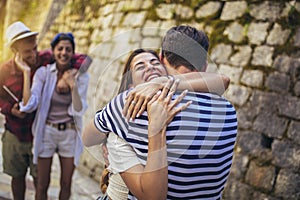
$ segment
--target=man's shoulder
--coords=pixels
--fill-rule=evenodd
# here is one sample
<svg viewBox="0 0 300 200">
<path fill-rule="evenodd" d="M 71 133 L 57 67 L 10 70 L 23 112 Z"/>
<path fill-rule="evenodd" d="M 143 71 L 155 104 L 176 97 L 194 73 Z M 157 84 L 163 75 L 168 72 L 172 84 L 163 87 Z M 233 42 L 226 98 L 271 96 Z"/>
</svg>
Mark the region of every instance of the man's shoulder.
<svg viewBox="0 0 300 200">
<path fill-rule="evenodd" d="M 119 110 L 123 109 L 125 102 L 125 98 L 127 95 L 128 91 L 123 91 L 125 92 L 122 92 L 118 94 L 117 94 L 112 98 L 110 100 L 100 111 L 110 112 L 115 113 L 115 112 L 119 112 Z"/>
<path fill-rule="evenodd" d="M 9 59 L 11 60 L 6 61 L 0 65 L 1 73 L 6 74 L 3 72 L 6 72 L 11 71 L 13 66 L 14 66 L 14 62 L 13 59 Z"/>
<path fill-rule="evenodd" d="M 0 64 L 0 67 L 9 66 L 13 65 L 14 62 L 13 59 L 8 59 L 10 60 L 4 61 L 4 62 Z"/>
<path fill-rule="evenodd" d="M 214 93 L 207 93 L 193 92 L 189 91 L 186 96 L 194 97 L 195 98 L 201 101 L 202 100 L 209 100 L 224 101 L 229 101 L 224 97 Z"/>
<path fill-rule="evenodd" d="M 111 101 L 110 102 L 119 104 L 120 103 L 123 108 L 123 105 L 125 101 L 125 97 L 126 97 L 128 93 L 128 89 L 127 91 L 122 92 L 113 97 Z"/>
<path fill-rule="evenodd" d="M 55 61 L 53 57 L 52 51 L 47 49 L 46 50 L 42 50 L 38 52 L 38 66 L 46 66 L 47 64 L 51 64 L 55 62 Z"/>
<path fill-rule="evenodd" d="M 235 109 L 232 103 L 227 99 L 223 96 L 217 95 L 219 94 L 209 93 L 190 92 L 188 92 L 184 99 L 193 101 L 194 102 L 198 102 L 198 105 L 205 105 L 211 107 L 222 107 L 235 110 Z"/>
</svg>

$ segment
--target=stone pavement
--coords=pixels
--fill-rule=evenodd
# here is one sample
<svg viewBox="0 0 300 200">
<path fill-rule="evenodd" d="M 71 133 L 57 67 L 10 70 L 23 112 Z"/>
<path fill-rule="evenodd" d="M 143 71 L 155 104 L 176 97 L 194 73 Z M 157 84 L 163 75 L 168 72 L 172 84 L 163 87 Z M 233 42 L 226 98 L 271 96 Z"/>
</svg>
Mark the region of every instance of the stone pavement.
<svg viewBox="0 0 300 200">
<path fill-rule="evenodd" d="M 94 200 L 102 194 L 99 188 L 99 183 L 88 177 L 76 169 L 73 176 L 72 189 L 72 193 L 71 200 Z M 58 199 L 59 189 L 60 168 L 59 163 L 58 156 L 54 156 L 52 167 L 51 182 L 48 191 L 49 200 L 54 200 Z M 0 139 L 0 146 L 1 151 L 0 156 L 0 200 L 11 200 L 12 196 L 10 184 L 11 178 L 7 175 L 3 173 L 2 162 L 2 143 Z M 28 174 L 27 181 L 26 200 L 33 200 L 35 195 L 32 179 Z M 0 138 L 2 137 L 3 128 L 0 132 Z M 1 130 L 1 125 L 0 128 Z"/>
</svg>

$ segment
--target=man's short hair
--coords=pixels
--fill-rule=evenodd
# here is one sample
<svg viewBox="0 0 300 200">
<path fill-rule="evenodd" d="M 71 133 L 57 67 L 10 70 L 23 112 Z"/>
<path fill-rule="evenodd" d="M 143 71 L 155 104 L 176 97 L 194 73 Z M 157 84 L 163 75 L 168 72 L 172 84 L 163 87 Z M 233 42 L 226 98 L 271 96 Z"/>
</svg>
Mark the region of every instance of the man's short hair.
<svg viewBox="0 0 300 200">
<path fill-rule="evenodd" d="M 209 46 L 209 40 L 206 34 L 202 31 L 190 26 L 186 25 L 180 25 L 172 28 L 168 30 L 165 36 L 162 41 L 162 56 L 167 59 L 167 60 L 175 69 L 180 66 L 184 66 L 193 71 L 195 70 L 202 71 L 206 65 L 207 61 L 207 53 Z"/>
</svg>

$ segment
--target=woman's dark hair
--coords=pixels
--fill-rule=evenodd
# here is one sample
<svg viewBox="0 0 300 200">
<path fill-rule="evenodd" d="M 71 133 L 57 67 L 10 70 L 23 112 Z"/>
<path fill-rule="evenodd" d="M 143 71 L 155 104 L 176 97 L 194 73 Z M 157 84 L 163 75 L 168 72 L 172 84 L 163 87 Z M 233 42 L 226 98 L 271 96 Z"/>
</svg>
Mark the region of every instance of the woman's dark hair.
<svg viewBox="0 0 300 200">
<path fill-rule="evenodd" d="M 73 54 L 75 51 L 75 44 L 74 37 L 72 33 L 58 33 L 52 40 L 50 44 L 51 44 L 51 47 L 53 51 L 55 47 L 60 41 L 64 40 L 66 40 L 70 41 L 71 44 L 73 48 Z"/>
<path fill-rule="evenodd" d="M 131 63 L 135 56 L 136 56 L 142 53 L 150 53 L 156 57 L 158 60 L 159 58 L 158 53 L 152 50 L 138 49 L 136 49 L 130 54 L 125 64 L 124 69 L 122 75 L 121 83 L 119 88 L 118 93 L 120 93 L 124 91 L 129 89 L 129 87 L 132 83 L 132 82 Z"/>
</svg>

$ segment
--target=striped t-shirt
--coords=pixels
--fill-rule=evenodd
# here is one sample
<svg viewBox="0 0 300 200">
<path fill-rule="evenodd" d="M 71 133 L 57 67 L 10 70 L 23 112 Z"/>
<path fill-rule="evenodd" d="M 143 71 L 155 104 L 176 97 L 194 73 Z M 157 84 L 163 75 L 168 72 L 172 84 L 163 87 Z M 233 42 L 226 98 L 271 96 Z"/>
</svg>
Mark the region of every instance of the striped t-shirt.
<svg viewBox="0 0 300 200">
<path fill-rule="evenodd" d="M 230 171 L 233 155 L 233 151 L 237 133 L 237 123 L 236 112 L 233 106 L 224 98 L 217 95 L 206 93 L 197 93 L 189 92 L 184 98 L 181 103 L 185 103 L 191 100 L 192 104 L 185 110 L 177 114 L 167 128 L 166 136 L 167 140 L 168 170 L 168 199 L 221 199 L 222 192 Z M 113 132 L 125 140 L 133 147 L 141 162 L 145 165 L 146 163 L 148 144 L 148 120 L 146 112 L 132 122 L 127 122 L 122 113 L 123 108 L 127 91 L 116 96 L 104 109 L 95 115 L 95 126 L 102 132 Z M 177 94 L 172 97 L 175 98 Z"/>
</svg>

